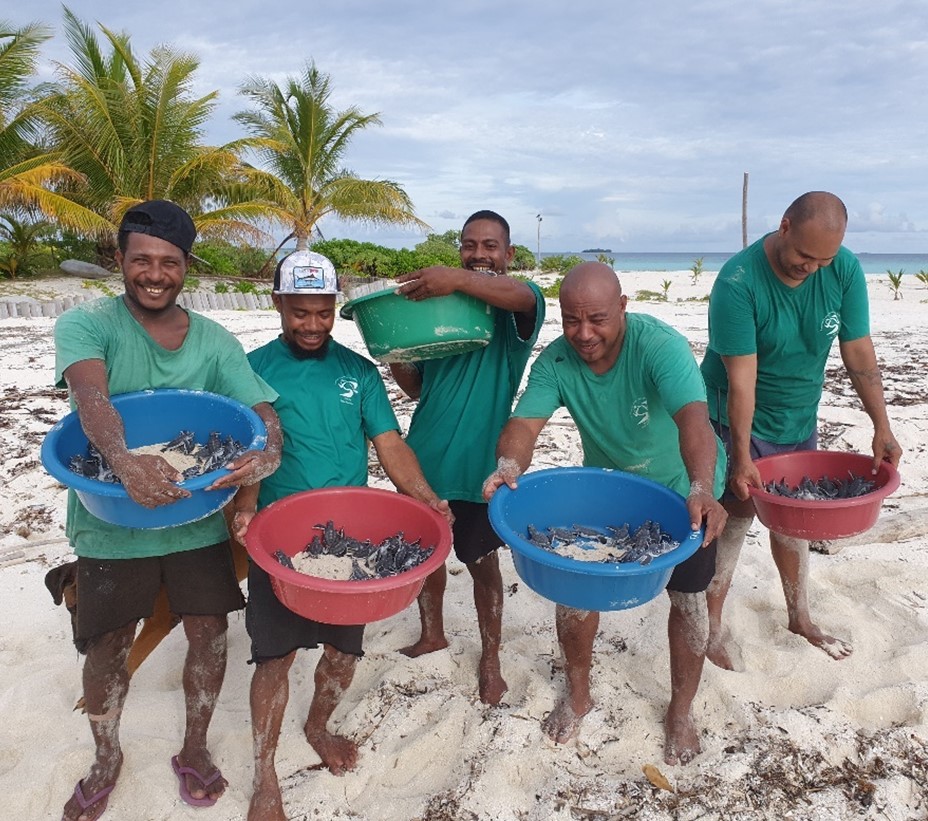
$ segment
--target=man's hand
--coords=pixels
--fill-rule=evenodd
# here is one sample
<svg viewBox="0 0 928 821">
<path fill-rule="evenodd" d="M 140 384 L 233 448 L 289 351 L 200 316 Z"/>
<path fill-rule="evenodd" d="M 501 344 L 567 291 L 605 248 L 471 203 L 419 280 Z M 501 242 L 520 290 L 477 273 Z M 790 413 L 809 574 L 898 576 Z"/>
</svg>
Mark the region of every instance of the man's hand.
<svg viewBox="0 0 928 821">
<path fill-rule="evenodd" d="M 763 488 L 763 483 L 759 472 L 753 462 L 749 460 L 745 462 L 732 462 L 729 486 L 738 499 L 746 502 L 750 496 L 748 487 Z"/>
<path fill-rule="evenodd" d="M 705 523 L 704 537 L 701 547 L 705 547 L 720 535 L 725 525 L 728 515 L 723 506 L 715 499 L 711 493 L 694 484 L 686 501 L 687 508 L 690 515 L 692 531 L 697 531 Z"/>
<path fill-rule="evenodd" d="M 446 500 L 440 500 L 436 499 L 428 505 L 442 516 L 444 517 L 450 528 L 454 524 L 455 518 L 451 510 L 449 502 Z"/>
<path fill-rule="evenodd" d="M 183 481 L 183 475 L 161 456 L 154 454 L 136 454 L 126 453 L 125 458 L 119 460 L 117 465 L 113 467 L 114 472 L 119 478 L 127 493 L 133 501 L 149 509 L 170 504 L 190 496 L 190 492 L 175 483 Z"/>
<path fill-rule="evenodd" d="M 460 277 L 469 273 L 463 269 L 456 269 L 441 267 L 432 267 L 396 277 L 396 281 L 403 284 L 396 292 L 414 301 L 419 301 L 433 297 L 449 295 L 459 290 Z"/>
<path fill-rule="evenodd" d="M 892 433 L 888 430 L 884 432 L 876 431 L 873 438 L 872 447 L 874 458 L 872 471 L 875 475 L 879 468 L 881 462 L 886 461 L 891 463 L 894 467 L 898 467 L 902 454 L 902 449 Z"/>
<path fill-rule="evenodd" d="M 497 468 L 485 481 L 482 490 L 484 499 L 489 502 L 499 487 L 505 484 L 512 489 L 515 490 L 517 486 L 517 479 L 522 474 L 518 464 L 515 460 L 499 457 Z"/>
<path fill-rule="evenodd" d="M 252 485 L 271 475 L 279 466 L 280 454 L 270 447 L 264 450 L 256 450 L 248 451 L 225 465 L 230 473 L 215 480 L 206 490 L 214 490 L 232 487 Z"/>
<path fill-rule="evenodd" d="M 244 509 L 236 509 L 233 514 L 231 526 L 233 536 L 238 542 L 243 543 L 249 526 L 256 514 L 255 508 L 246 508 Z"/>
</svg>

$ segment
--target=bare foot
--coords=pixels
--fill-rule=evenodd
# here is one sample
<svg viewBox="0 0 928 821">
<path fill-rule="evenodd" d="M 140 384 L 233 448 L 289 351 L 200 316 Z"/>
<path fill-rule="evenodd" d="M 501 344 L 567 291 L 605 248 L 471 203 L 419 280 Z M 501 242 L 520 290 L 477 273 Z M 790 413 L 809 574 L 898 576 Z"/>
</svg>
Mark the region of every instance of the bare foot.
<svg viewBox="0 0 928 821">
<path fill-rule="evenodd" d="M 740 648 L 733 638 L 727 628 L 723 628 L 720 635 L 710 634 L 706 652 L 706 658 L 718 667 L 723 669 L 741 672 L 745 670 Z"/>
<path fill-rule="evenodd" d="M 789 629 L 796 634 L 805 638 L 809 643 L 825 652 L 832 658 L 836 660 L 841 660 L 851 655 L 853 651 L 852 645 L 846 641 L 824 633 L 814 623 L 805 628 L 790 625 Z"/>
<path fill-rule="evenodd" d="M 190 750 L 183 749 L 176 757 L 178 765 L 196 770 L 207 782 L 218 770 L 212 761 L 209 751 L 204 748 Z M 192 774 L 185 775 L 187 789 L 191 797 L 195 799 L 209 798 L 214 799 L 221 797 L 228 785 L 228 781 L 221 776 L 204 787 L 204 781 Z"/>
<path fill-rule="evenodd" d="M 698 733 L 692 719 L 691 715 L 687 714 L 681 717 L 672 716 L 669 709 L 665 719 L 665 738 L 664 759 L 667 764 L 687 764 L 695 758 L 701 751 Z"/>
<path fill-rule="evenodd" d="M 448 642 L 444 635 L 437 638 L 430 638 L 422 637 L 415 643 L 404 648 L 400 648 L 399 652 L 411 658 L 416 658 L 420 656 L 440 650 L 448 647 Z"/>
<path fill-rule="evenodd" d="M 273 784 L 255 784 L 254 791 L 249 805 L 247 821 L 287 821 L 287 817 L 284 811 L 281 793 L 275 776 Z"/>
<path fill-rule="evenodd" d="M 358 748 L 355 742 L 347 738 L 332 734 L 325 730 L 319 731 L 312 730 L 307 725 L 304 729 L 307 740 L 327 768 L 335 775 L 343 775 L 347 772 L 355 769 L 358 759 Z"/>
<path fill-rule="evenodd" d="M 551 712 L 542 722 L 542 730 L 556 743 L 566 743 L 577 736 L 582 719 L 593 707 L 593 702 L 590 700 L 580 705 L 573 705 L 569 696 L 565 695 L 559 701 Z"/>
<path fill-rule="evenodd" d="M 480 699 L 483 703 L 495 706 L 499 704 L 508 687 L 501 674 L 498 655 L 491 659 L 482 658 L 479 664 L 478 683 Z"/>
<path fill-rule="evenodd" d="M 121 754 L 113 761 L 98 761 L 94 763 L 88 776 L 81 780 L 63 810 L 63 821 L 94 821 L 102 815 L 106 808 L 109 794 L 106 790 L 114 787 L 122 766 L 122 758 Z M 78 798 L 79 791 L 85 803 L 92 802 L 85 810 Z M 95 802 L 92 798 L 101 795 Z"/>
</svg>

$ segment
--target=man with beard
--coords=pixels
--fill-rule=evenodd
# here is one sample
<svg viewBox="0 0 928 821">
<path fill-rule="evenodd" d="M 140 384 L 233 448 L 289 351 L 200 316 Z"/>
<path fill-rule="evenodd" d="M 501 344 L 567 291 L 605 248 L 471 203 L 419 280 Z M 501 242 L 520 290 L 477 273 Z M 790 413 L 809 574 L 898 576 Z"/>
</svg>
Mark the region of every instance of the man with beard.
<svg viewBox="0 0 928 821">
<path fill-rule="evenodd" d="M 707 389 L 710 415 L 730 450 L 730 473 L 724 503 L 730 517 L 718 543 L 718 569 L 708 591 L 710 630 L 708 658 L 722 669 L 742 669 L 740 650 L 722 623 L 722 611 L 744 540 L 755 512 L 747 487 L 762 487 L 754 459 L 777 453 L 817 449 L 817 412 L 827 359 L 835 338 L 852 385 L 873 425 L 873 472 L 884 459 L 898 466 L 902 451 L 891 430 L 885 404 L 881 376 L 869 330 L 867 285 L 859 261 L 842 244 L 847 225 L 847 208 L 837 196 L 827 192 L 807 192 L 789 205 L 776 232 L 771 232 L 726 262 L 713 285 L 709 305 L 709 344 L 701 366 Z M 788 629 L 838 661 L 853 652 L 849 641 L 828 634 L 812 620 L 808 601 L 809 542 L 770 531 L 770 549 L 782 583 L 788 611 Z"/>
<path fill-rule="evenodd" d="M 482 300 L 495 308 L 495 327 L 491 343 L 474 351 L 408 365 L 390 365 L 398 385 L 418 403 L 406 439 L 419 458 L 429 482 L 443 498 L 449 499 L 454 517 L 454 551 L 471 574 L 482 649 L 478 670 L 479 698 L 485 703 L 498 705 L 507 687 L 500 668 L 499 653 L 501 638 L 503 590 L 497 552 L 500 542 L 489 523 L 482 483 L 495 464 L 494 446 L 510 412 L 513 399 L 544 319 L 545 301 L 537 286 L 505 275 L 514 256 L 508 223 L 497 213 L 485 210 L 472 214 L 463 225 L 460 252 L 461 268 L 432 267 L 397 277 L 401 293 L 414 301 L 461 292 Z M 444 565 L 428 577 L 418 600 L 422 631 L 418 641 L 401 651 L 412 658 L 447 647 L 442 612 L 447 573 Z"/>
<path fill-rule="evenodd" d="M 405 444 L 376 365 L 331 338 L 336 309 L 337 280 L 333 264 L 323 255 L 300 249 L 283 259 L 276 268 L 272 299 L 281 317 L 282 333 L 278 338 L 248 355 L 252 368 L 280 394 L 274 406 L 281 420 L 284 440 L 280 468 L 259 485 L 241 489 L 234 499 L 234 534 L 241 540 L 256 510 L 288 495 L 305 490 L 336 486 L 367 486 L 369 439 L 385 471 L 399 491 L 426 503 L 451 520 L 448 503 L 439 500 L 426 481 L 413 451 Z M 304 729 L 307 740 L 333 775 L 341 775 L 355 767 L 358 755 L 356 742 L 329 732 L 326 724 L 354 676 L 357 659 L 362 656 L 363 626 L 340 626 L 317 623 L 289 610 L 275 598 L 268 575 L 253 562 L 249 569 L 246 625 L 252 640 L 252 661 L 256 664 L 251 687 L 251 708 L 255 757 L 254 790 L 248 813 L 249 821 L 274 821 L 286 818 L 273 759 L 289 694 L 288 674 L 298 648 L 324 647 L 314 675 L 315 688 Z"/>
</svg>

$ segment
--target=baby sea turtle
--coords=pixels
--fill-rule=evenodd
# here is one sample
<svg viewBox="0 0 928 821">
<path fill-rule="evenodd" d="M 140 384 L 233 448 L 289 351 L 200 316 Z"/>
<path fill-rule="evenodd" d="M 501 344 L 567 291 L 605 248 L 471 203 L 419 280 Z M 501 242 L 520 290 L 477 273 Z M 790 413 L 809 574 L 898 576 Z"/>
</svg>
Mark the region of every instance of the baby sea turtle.
<svg viewBox="0 0 928 821">
<path fill-rule="evenodd" d="M 680 545 L 654 521 L 646 520 L 633 533 L 628 524 L 617 527 L 608 525 L 601 531 L 595 528 L 578 525 L 570 527 L 552 526 L 543 531 L 530 523 L 527 528 L 529 541 L 536 546 L 555 552 L 566 552 L 568 548 L 579 548 L 583 550 L 597 550 L 601 556 L 600 562 L 628 563 L 633 561 L 646 566 L 655 558 L 676 548 Z"/>
<path fill-rule="evenodd" d="M 793 487 L 783 478 L 779 481 L 770 481 L 764 485 L 764 489 L 770 494 L 789 498 L 812 501 L 855 498 L 871 492 L 877 487 L 875 481 L 866 478 L 849 472 L 846 479 L 838 477 L 834 479 L 826 475 L 817 480 L 812 480 L 809 476 L 804 476 L 797 486 Z"/>
</svg>

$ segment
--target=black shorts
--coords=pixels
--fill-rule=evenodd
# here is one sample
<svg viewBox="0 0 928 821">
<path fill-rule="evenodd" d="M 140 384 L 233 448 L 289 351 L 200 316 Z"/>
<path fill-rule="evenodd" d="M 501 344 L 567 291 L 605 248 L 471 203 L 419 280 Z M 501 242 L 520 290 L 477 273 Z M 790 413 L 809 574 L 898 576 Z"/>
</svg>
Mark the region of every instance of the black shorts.
<svg viewBox="0 0 928 821">
<path fill-rule="evenodd" d="M 705 591 L 708 587 L 715 573 L 717 540 L 713 540 L 707 546 L 699 548 L 690 558 L 676 566 L 667 585 L 667 590 L 684 593 L 697 593 Z"/>
<path fill-rule="evenodd" d="M 459 500 L 452 500 L 448 503 L 455 518 L 452 528 L 454 552 L 458 559 L 465 564 L 471 564 L 496 550 L 502 545 L 502 541 L 491 526 L 488 516 L 488 504 Z"/>
<path fill-rule="evenodd" d="M 333 625 L 316 622 L 298 615 L 280 602 L 273 590 L 269 575 L 253 562 L 249 561 L 248 586 L 248 599 L 246 609 L 246 628 L 252 642 L 252 662 L 256 663 L 284 657 L 301 648 L 314 649 L 321 643 L 328 644 L 343 653 L 363 657 L 363 637 L 365 625 Z"/>
<path fill-rule="evenodd" d="M 85 640 L 95 638 L 152 615 L 155 600 L 162 585 L 166 588 L 171 609 L 176 615 L 223 615 L 242 608 L 245 602 L 236 577 L 229 542 L 225 541 L 211 546 L 155 557 L 108 560 L 79 557 L 77 561 L 77 618 L 75 638 Z"/>
</svg>

